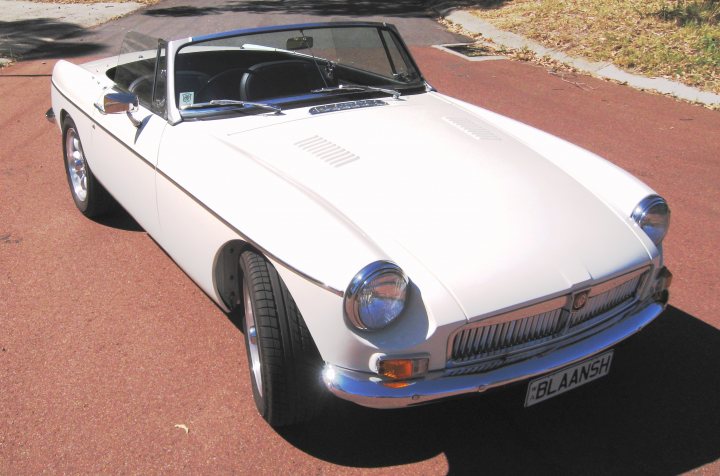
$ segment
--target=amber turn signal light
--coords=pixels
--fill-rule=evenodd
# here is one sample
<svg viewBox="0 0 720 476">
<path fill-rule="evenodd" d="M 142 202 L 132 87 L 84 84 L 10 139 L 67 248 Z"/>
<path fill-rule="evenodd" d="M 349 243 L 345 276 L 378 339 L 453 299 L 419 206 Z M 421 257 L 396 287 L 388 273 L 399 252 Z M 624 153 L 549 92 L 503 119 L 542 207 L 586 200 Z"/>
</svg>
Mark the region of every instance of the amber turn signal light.
<svg viewBox="0 0 720 476">
<path fill-rule="evenodd" d="M 405 380 L 417 377 L 426 374 L 428 367 L 429 358 L 417 358 L 413 359 L 394 359 L 380 360 L 378 363 L 378 374 L 384 377 L 395 380 Z"/>
</svg>

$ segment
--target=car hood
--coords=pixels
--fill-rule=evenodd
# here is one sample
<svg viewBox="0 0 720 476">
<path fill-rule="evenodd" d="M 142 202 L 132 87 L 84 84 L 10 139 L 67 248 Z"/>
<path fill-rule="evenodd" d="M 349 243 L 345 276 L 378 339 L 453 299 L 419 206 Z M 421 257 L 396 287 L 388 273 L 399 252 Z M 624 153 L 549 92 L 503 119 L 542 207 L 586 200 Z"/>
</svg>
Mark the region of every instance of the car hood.
<svg viewBox="0 0 720 476">
<path fill-rule="evenodd" d="M 434 94 L 422 94 L 399 101 L 387 100 L 388 105 L 275 120 L 274 126 L 222 133 L 222 139 L 259 162 L 358 230 L 413 276 L 409 270 L 423 268 L 417 275 L 433 276 L 454 298 L 470 319 L 565 290 L 594 279 L 600 279 L 650 260 L 650 254 L 635 233 L 630 218 L 619 216 L 600 199 L 566 173 L 528 146 L 468 111 Z M 343 248 L 343 242 L 327 244 Z"/>
</svg>

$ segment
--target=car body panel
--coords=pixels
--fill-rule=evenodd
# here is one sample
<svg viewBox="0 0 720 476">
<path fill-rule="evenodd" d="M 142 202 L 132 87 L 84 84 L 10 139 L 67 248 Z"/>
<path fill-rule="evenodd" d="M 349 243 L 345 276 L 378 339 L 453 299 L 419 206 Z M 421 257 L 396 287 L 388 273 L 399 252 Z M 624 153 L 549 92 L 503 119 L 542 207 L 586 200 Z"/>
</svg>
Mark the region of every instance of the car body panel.
<svg viewBox="0 0 720 476">
<path fill-rule="evenodd" d="M 519 122 L 429 90 L 400 96 L 375 94 L 373 107 L 348 103 L 329 112 L 306 106 L 205 120 L 185 120 L 175 104 L 173 56 L 190 38 L 168 43 L 167 120 L 142 105 L 131 115 L 142 124 L 138 128 L 123 114 L 103 114 L 94 104 L 117 87 L 105 72 L 118 65 L 118 57 L 99 60 L 79 66 L 60 60 L 53 71 L 52 102 L 59 126 L 65 114 L 70 114 L 78 126 L 89 164 L 99 181 L 197 284 L 226 312 L 236 308 L 241 298 L 230 289 L 240 278 L 232 267 L 233 253 L 251 246 L 274 265 L 297 304 L 323 360 L 339 372 L 376 379 L 377 361 L 389 355 L 426 355 L 434 379 L 447 368 L 450 340 L 461 327 L 500 318 L 539 303 L 569 296 L 634 270 L 647 270 L 632 308 L 641 319 L 628 314 L 624 331 L 610 331 L 596 350 L 575 346 L 569 354 L 600 352 L 600 346 L 640 329 L 663 309 L 654 303 L 662 267 L 662 253 L 630 217 L 637 203 L 656 192 L 624 171 L 588 151 Z M 410 278 L 407 304 L 400 319 L 381 331 L 369 332 L 354 328 L 343 313 L 345 289 L 362 267 L 379 260 L 395 262 Z M 348 99 L 326 99 L 324 104 L 342 103 Z"/>
<path fill-rule="evenodd" d="M 395 257 L 401 247 L 432 272 L 454 296 L 468 317 L 482 316 L 517 303 L 565 290 L 579 283 L 607 277 L 619 269 L 632 269 L 651 257 L 635 233 L 630 219 L 620 219 L 590 191 L 549 161 L 472 114 L 462 112 L 430 93 L 397 101 L 387 100 L 389 106 L 326 114 L 230 135 L 239 155 L 252 154 L 320 203 L 333 205 L 339 215 L 367 234 L 368 240 Z M 322 141 L 357 158 L 338 167 L 330 165 L 301 146 L 308 140 Z M 305 217 L 310 228 L 323 229 L 324 222 Z M 417 130 L 433 131 L 432 135 L 418 136 Z M 369 138 L 358 142 L 357 135 Z"/>
</svg>

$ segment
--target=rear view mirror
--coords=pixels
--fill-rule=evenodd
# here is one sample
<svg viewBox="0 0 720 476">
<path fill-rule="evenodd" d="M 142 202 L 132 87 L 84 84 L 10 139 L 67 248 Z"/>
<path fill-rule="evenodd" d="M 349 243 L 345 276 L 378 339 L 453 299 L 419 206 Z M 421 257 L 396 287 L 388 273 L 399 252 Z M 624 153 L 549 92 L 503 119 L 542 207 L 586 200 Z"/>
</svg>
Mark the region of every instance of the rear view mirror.
<svg viewBox="0 0 720 476">
<path fill-rule="evenodd" d="M 289 38 L 286 43 L 286 49 L 291 50 L 298 50 L 312 48 L 313 46 L 313 37 L 305 36 L 297 37 Z"/>
</svg>

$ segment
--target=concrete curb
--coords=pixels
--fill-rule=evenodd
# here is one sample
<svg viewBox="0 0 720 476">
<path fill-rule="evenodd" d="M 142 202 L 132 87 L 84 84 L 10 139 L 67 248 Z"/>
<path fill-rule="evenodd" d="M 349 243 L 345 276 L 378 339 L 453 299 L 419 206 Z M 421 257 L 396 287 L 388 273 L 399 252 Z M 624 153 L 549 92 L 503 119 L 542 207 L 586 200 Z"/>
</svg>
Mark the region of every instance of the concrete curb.
<svg viewBox="0 0 720 476">
<path fill-rule="evenodd" d="M 709 106 L 720 106 L 720 95 L 705 91 L 663 78 L 651 78 L 627 72 L 609 63 L 603 62 L 595 62 L 582 58 L 572 57 L 562 52 L 545 47 L 536 42 L 516 34 L 502 30 L 462 9 L 442 3 L 437 3 L 433 7 L 442 17 L 451 22 L 459 25 L 464 29 L 472 33 L 481 35 L 497 44 L 513 49 L 528 49 L 540 57 L 548 57 L 569 65 L 598 77 L 618 81 L 641 90 L 652 90 L 689 101 L 703 104 Z"/>
<path fill-rule="evenodd" d="M 3 0 L 0 12 L 0 20 L 4 25 L 0 43 L 0 66 L 22 58 L 24 54 L 67 37 L 72 32 L 91 27 L 128 14 L 146 5 L 135 2 L 108 2 L 88 4 L 41 3 L 17 0 Z"/>
</svg>

